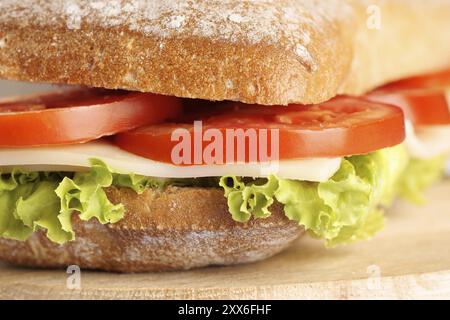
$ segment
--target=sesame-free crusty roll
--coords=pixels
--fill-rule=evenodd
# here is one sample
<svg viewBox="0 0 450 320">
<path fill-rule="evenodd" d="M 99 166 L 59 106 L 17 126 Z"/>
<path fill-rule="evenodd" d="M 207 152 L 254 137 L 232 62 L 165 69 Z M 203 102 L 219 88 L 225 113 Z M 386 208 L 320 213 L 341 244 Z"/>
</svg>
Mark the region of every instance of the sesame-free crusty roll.
<svg viewBox="0 0 450 320">
<path fill-rule="evenodd" d="M 426 1 L 382 0 L 369 1 L 359 0 L 274 0 L 270 1 L 210 0 L 181 1 L 137 0 L 105 1 L 75 0 L 1 0 L 0 5 L 0 78 L 57 83 L 81 84 L 94 87 L 117 88 L 212 100 L 236 100 L 248 103 L 275 105 L 294 103 L 317 103 L 328 100 L 337 94 L 359 94 L 389 81 L 450 66 L 450 2 L 437 0 Z"/>
</svg>

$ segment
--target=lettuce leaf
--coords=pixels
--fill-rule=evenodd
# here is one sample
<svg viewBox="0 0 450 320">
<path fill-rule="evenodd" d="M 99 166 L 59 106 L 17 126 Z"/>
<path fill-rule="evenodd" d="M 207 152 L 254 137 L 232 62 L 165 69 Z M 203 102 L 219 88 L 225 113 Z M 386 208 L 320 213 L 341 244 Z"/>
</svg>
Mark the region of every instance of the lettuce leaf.
<svg viewBox="0 0 450 320">
<path fill-rule="evenodd" d="M 0 175 L 0 235 L 7 238 L 20 240 L 24 240 L 36 230 L 39 228 L 43 228 L 47 229 L 47 236 L 51 239 L 63 241 L 70 239 L 70 236 L 63 231 L 55 213 L 58 209 L 59 205 L 58 199 L 53 191 L 57 185 L 58 175 L 37 173 L 27 173 L 16 169 L 13 173 L 6 175 Z"/>
<path fill-rule="evenodd" d="M 383 228 L 384 220 L 382 212 L 377 208 L 381 205 L 389 203 L 394 197 L 398 178 L 408 163 L 407 153 L 403 146 L 385 149 L 367 155 L 355 156 L 344 159 L 338 172 L 328 181 L 320 183 L 283 179 L 272 176 L 267 179 L 260 179 L 248 181 L 238 177 L 230 176 L 221 177 L 219 185 L 224 189 L 230 211 L 235 221 L 246 222 L 253 218 L 266 218 L 270 216 L 270 206 L 276 201 L 284 205 L 284 212 L 289 219 L 296 221 L 317 238 L 325 239 L 327 246 L 332 246 L 370 238 L 379 230 Z"/>
<path fill-rule="evenodd" d="M 398 195 L 398 183 L 408 166 L 410 159 L 408 151 L 404 145 L 400 145 L 395 147 L 381 150 L 373 154 L 373 159 L 377 168 L 381 168 L 381 170 L 377 170 L 374 178 L 379 179 L 375 183 L 376 187 L 374 191 L 375 193 L 373 198 L 376 205 L 380 205 L 386 208 L 392 205 L 393 202 Z M 376 169 L 372 168 L 372 173 L 374 173 Z M 371 173 L 367 172 L 367 176 Z"/>
<path fill-rule="evenodd" d="M 438 181 L 443 177 L 445 168 L 446 158 L 445 156 L 440 156 L 433 158 L 424 160 L 412 158 L 398 183 L 397 190 L 399 195 L 403 198 L 416 204 L 424 204 L 426 200 L 424 195 L 424 191 L 433 184 Z"/>
<path fill-rule="evenodd" d="M 105 164 L 98 160 L 91 160 L 91 171 L 82 173 L 33 173 L 17 170 L 7 174 L 0 174 L 0 236 L 7 238 L 24 241 L 34 232 L 40 229 L 44 229 L 48 238 L 57 243 L 61 244 L 75 239 L 75 235 L 71 224 L 72 214 L 77 213 L 80 219 L 87 221 L 94 218 L 103 224 L 119 222 L 123 217 L 125 210 L 122 204 L 114 204 L 110 202 L 104 190 L 112 185 L 131 188 L 138 193 L 142 193 L 147 187 L 162 187 L 168 182 L 163 179 L 153 179 L 131 174 L 122 174 L 114 172 Z"/>
</svg>

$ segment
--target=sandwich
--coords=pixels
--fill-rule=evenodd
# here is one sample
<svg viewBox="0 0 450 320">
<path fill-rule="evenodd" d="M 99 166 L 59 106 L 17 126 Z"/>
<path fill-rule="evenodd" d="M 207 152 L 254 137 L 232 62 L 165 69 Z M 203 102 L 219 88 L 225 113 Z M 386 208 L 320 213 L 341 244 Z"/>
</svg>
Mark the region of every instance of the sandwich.
<svg viewBox="0 0 450 320">
<path fill-rule="evenodd" d="M 406 132 L 407 136 L 405 140 L 409 161 L 404 173 L 398 183 L 396 194 L 418 204 L 426 203 L 423 192 L 431 185 L 443 177 L 446 163 L 450 154 L 450 71 L 446 70 L 437 73 L 418 76 L 394 82 L 377 89 L 367 95 L 370 100 L 397 105 L 404 111 Z"/>
<path fill-rule="evenodd" d="M 142 272 L 188 269 L 213 265 L 228 265 L 258 261 L 279 253 L 303 235 L 318 238 L 329 247 L 371 238 L 384 226 L 384 211 L 400 192 L 402 179 L 412 163 L 412 153 L 405 144 L 406 131 L 404 110 L 390 101 L 377 100 L 368 93 L 386 83 L 450 68 L 450 11 L 450 2 L 329 0 L 219 1 L 173 1 L 1 0 L 0 5 L 0 77 L 4 79 L 71 85 L 51 92 L 0 100 L 0 261 L 39 268 L 57 268 L 77 264 L 80 268 L 122 272 Z"/>
</svg>

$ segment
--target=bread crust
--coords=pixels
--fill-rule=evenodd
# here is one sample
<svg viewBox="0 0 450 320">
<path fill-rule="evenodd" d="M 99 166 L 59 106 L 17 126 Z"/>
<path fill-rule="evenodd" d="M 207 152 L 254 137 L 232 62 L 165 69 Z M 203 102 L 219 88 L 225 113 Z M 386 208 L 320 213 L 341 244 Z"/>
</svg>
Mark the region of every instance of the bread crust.
<svg viewBox="0 0 450 320">
<path fill-rule="evenodd" d="M 5 44 L 0 51 L 0 76 L 9 79 L 58 83 L 83 84 L 88 86 L 146 91 L 189 98 L 201 98 L 211 100 L 237 100 L 250 103 L 273 104 L 284 104 L 295 101 L 314 102 L 327 99 L 335 94 L 351 64 L 351 54 L 350 37 L 345 33 L 346 15 L 332 16 L 333 6 L 323 4 L 317 5 L 326 12 L 307 13 L 314 7 L 308 2 L 285 0 L 266 3 L 249 2 L 238 11 L 240 1 L 219 1 L 197 0 L 180 10 L 183 1 L 150 1 L 132 11 L 139 23 L 119 15 L 117 24 L 111 24 L 112 17 L 104 17 L 103 10 L 94 10 L 86 0 L 71 0 L 70 4 L 88 12 L 77 25 L 72 21 L 75 15 L 67 15 L 65 6 L 48 6 L 44 0 L 28 0 L 29 5 L 13 4 L 0 4 L 0 37 Z M 169 22 L 181 18 L 187 21 L 175 28 Z M 20 20 L 15 16 L 6 12 L 20 9 Z M 153 19 L 141 14 L 150 9 Z M 278 16 L 295 16 L 286 22 Z M 227 7 L 231 8 L 227 16 L 220 15 Z M 122 8 L 134 1 L 121 1 Z M 211 25 L 211 31 L 206 31 L 205 25 Z M 243 20 L 236 23 L 238 15 Z M 263 20 L 271 21 L 264 25 Z"/>
<path fill-rule="evenodd" d="M 103 1 L 72 0 L 68 1 L 25 0 L 21 1 L 3 0 L 0 4 L 0 77 L 10 79 L 87 85 L 96 87 L 115 88 L 152 92 L 183 97 L 213 100 L 230 100 L 271 105 L 294 103 L 317 103 L 325 101 L 338 94 L 361 94 L 385 82 L 450 66 L 450 32 L 450 3 L 444 1 L 360 0 L 285 0 L 241 2 L 236 0 L 216 1 L 207 0 L 187 1 L 153 1 L 121 0 L 118 8 L 111 8 Z M 381 29 L 371 29 L 369 24 L 374 4 L 380 10 Z"/>
<path fill-rule="evenodd" d="M 170 187 L 165 190 L 148 190 L 143 194 L 137 196 L 131 189 L 111 187 L 107 191 L 108 197 L 114 203 L 123 203 L 126 209 L 125 218 L 116 224 L 101 225 L 96 219 L 85 223 L 74 214 L 73 224 L 77 240 L 62 245 L 58 245 L 48 240 L 42 232 L 35 233 L 27 241 L 22 242 L 0 238 L 0 259 L 7 262 L 24 266 L 55 268 L 77 265 L 82 269 L 93 269 L 120 272 L 140 272 L 188 269 L 213 265 L 228 265 L 252 262 L 267 258 L 279 252 L 305 232 L 296 222 L 288 220 L 283 213 L 281 205 L 277 204 L 271 207 L 273 213 L 270 218 L 253 220 L 246 224 L 237 223 L 231 219 L 223 193 L 220 189 Z"/>
</svg>

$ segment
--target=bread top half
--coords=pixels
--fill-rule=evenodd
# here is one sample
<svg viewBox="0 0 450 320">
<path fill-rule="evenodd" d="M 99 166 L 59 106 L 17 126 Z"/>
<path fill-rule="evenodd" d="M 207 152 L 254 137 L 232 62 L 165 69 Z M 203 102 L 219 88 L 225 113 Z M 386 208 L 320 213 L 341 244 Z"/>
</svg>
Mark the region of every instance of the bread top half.
<svg viewBox="0 0 450 320">
<path fill-rule="evenodd" d="M 7 79 L 83 85 L 116 89 L 124 89 L 211 100 L 231 100 L 269 105 L 306 104 L 323 102 L 338 94 L 360 94 L 392 80 L 450 67 L 450 0 L 212 0 L 0 0 L 0 77 Z"/>
</svg>

